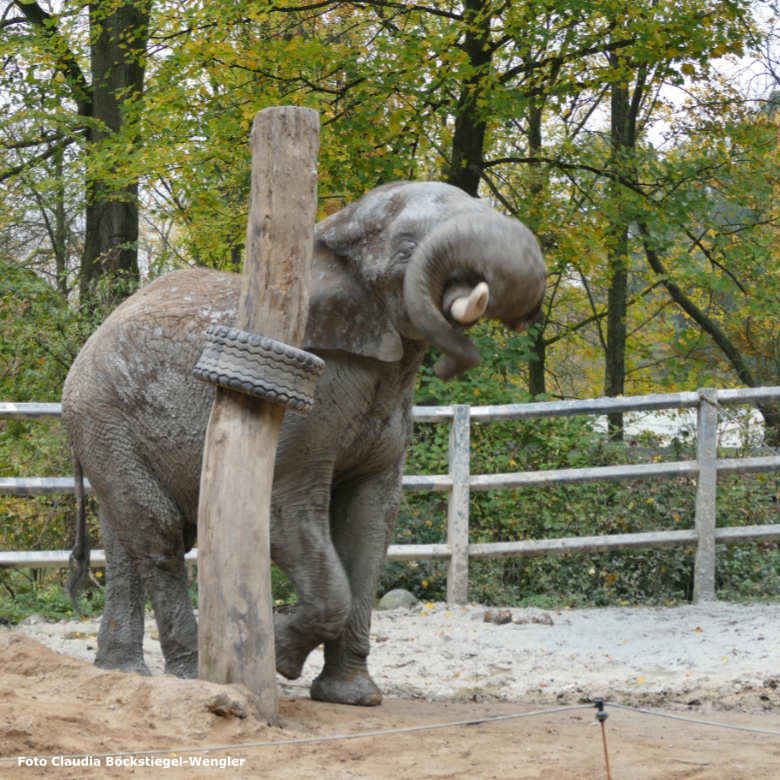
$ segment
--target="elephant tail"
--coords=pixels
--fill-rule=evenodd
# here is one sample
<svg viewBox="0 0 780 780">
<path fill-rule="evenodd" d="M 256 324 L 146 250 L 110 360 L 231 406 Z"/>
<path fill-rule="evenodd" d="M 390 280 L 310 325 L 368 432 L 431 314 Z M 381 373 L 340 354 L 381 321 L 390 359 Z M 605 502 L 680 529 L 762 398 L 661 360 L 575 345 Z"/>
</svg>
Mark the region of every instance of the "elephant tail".
<svg viewBox="0 0 780 780">
<path fill-rule="evenodd" d="M 86 527 L 86 517 L 84 482 L 82 466 L 78 458 L 74 456 L 74 474 L 77 502 L 77 518 L 75 540 L 69 559 L 69 573 L 67 585 L 67 591 L 75 612 L 81 614 L 77 599 L 78 593 L 84 585 L 88 576 L 90 557 L 90 542 Z"/>
</svg>

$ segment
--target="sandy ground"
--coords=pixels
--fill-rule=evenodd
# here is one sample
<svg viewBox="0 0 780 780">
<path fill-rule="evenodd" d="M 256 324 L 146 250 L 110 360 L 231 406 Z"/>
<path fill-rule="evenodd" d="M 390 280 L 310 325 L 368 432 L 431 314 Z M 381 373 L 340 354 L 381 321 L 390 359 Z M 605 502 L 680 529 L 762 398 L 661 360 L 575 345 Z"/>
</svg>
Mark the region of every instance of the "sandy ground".
<svg viewBox="0 0 780 780">
<path fill-rule="evenodd" d="M 569 778 L 606 776 L 602 736 L 591 701 L 602 696 L 607 702 L 606 738 L 613 778 L 780 778 L 780 604 L 740 605 L 719 603 L 703 606 L 552 611 L 512 609 L 506 624 L 484 623 L 485 607 L 433 604 L 374 614 L 370 667 L 386 698 L 381 707 L 365 709 L 310 702 L 307 686 L 321 665 L 321 651 L 313 653 L 299 681 L 280 681 L 280 720 L 272 727 L 256 716 L 251 695 L 245 688 L 161 676 L 162 663 L 154 625 L 149 622 L 145 647 L 152 678 L 94 668 L 96 622 L 49 623 L 33 618 L 12 630 L 0 630 L 0 757 L 0 776 L 109 777 L 258 777 L 303 778 L 536 777 Z M 366 733 L 529 713 L 558 710 L 542 715 L 380 735 Z M 680 717 L 753 729 L 741 731 L 642 714 L 617 705 L 639 707 Z M 82 760 L 82 766 L 60 766 L 63 754 L 109 754 L 124 766 L 111 766 L 107 755 Z M 159 754 L 117 758 L 117 752 L 159 750 Z M 299 742 L 304 739 L 360 734 L 360 738 Z M 230 748 L 204 752 L 197 748 L 222 745 Z M 274 743 L 247 747 L 247 742 Z"/>
</svg>

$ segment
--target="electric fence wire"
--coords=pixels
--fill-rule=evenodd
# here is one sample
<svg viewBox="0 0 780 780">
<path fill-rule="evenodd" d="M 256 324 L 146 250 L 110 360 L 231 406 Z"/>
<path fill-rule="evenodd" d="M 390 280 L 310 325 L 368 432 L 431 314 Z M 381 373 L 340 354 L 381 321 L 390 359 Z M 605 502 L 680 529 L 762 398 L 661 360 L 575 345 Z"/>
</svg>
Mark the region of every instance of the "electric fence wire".
<svg viewBox="0 0 780 780">
<path fill-rule="evenodd" d="M 78 754 L 61 756 L 70 759 L 147 756 L 242 750 L 252 748 L 275 747 L 321 743 L 404 734 L 448 728 L 467 727 L 516 719 L 529 718 L 571 711 L 592 709 L 594 705 L 590 704 L 570 705 L 522 713 L 515 713 L 434 724 L 344 734 L 276 740 L 254 741 L 230 744 L 144 750 Z M 780 730 L 761 729 L 719 722 L 701 720 L 604 701 L 604 706 L 636 713 L 641 715 L 665 718 L 700 725 L 780 737 Z M 0 763 L 17 762 L 20 756 L 0 757 Z M 40 758 L 54 758 L 53 755 Z"/>
<path fill-rule="evenodd" d="M 623 705 L 609 702 L 604 702 L 608 706 L 645 715 L 674 720 L 687 722 L 698 725 L 723 728 L 733 730 L 773 736 L 780 736 L 780 730 L 762 729 L 714 721 L 709 721 L 681 716 L 668 713 Z"/>
<path fill-rule="evenodd" d="M 69 755 L 64 758 L 73 759 L 119 757 L 129 757 L 145 755 L 166 755 L 177 753 L 213 752 L 261 747 L 274 747 L 320 743 L 411 733 L 439 729 L 481 725 L 487 723 L 539 716 L 568 711 L 592 709 L 592 704 L 571 705 L 523 713 L 516 713 L 450 722 L 381 730 L 359 732 L 352 734 L 340 734 L 317 737 L 310 737 L 263 741 L 248 742 L 232 744 L 161 749 L 111 752 Z M 0 764 L 12 761 L 16 762 L 18 757 L 0 757 Z"/>
</svg>

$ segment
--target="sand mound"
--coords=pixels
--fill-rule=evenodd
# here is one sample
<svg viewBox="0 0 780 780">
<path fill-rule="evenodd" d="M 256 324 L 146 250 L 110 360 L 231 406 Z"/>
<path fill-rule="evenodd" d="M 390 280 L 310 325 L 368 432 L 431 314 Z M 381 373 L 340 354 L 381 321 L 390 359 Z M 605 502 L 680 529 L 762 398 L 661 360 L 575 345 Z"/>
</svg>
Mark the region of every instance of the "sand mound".
<svg viewBox="0 0 780 780">
<path fill-rule="evenodd" d="M 96 623 L 48 623 L 36 618 L 13 630 L 0 630 L 0 776 L 109 777 L 227 777 L 398 778 L 482 776 L 567 778 L 604 776 L 601 735 L 587 702 L 595 695 L 606 695 L 613 703 L 645 704 L 681 715 L 780 733 L 779 645 L 780 605 L 714 605 L 661 610 L 510 611 L 511 623 L 485 623 L 485 608 L 433 605 L 375 615 L 370 667 L 387 696 L 381 707 L 364 709 L 310 702 L 307 683 L 318 672 L 322 653 L 313 653 L 302 680 L 281 685 L 280 719 L 271 727 L 258 716 L 253 695 L 242 686 L 100 670 L 93 665 Z M 607 706 L 613 777 L 780 777 L 780 737 L 659 719 Z M 582 709 L 490 723 L 311 743 L 283 744 L 290 741 L 480 719 L 581 704 Z M 159 645 L 150 625 L 145 649 L 150 668 L 160 670 Z M 94 754 L 90 759 L 63 759 L 69 754 Z M 116 754 L 135 751 L 159 751 L 120 758 Z M 38 638 L 77 657 L 48 649 Z M 200 747 L 234 746 L 205 752 Z"/>
</svg>

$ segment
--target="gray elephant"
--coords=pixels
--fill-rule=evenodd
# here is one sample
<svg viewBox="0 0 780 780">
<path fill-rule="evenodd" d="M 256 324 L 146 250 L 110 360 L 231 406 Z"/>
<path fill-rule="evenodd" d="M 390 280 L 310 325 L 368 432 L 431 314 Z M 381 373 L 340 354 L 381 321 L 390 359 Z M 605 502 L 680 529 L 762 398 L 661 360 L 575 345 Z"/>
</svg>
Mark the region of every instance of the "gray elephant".
<svg viewBox="0 0 780 780">
<path fill-rule="evenodd" d="M 297 678 L 310 651 L 324 642 L 324 667 L 310 689 L 314 699 L 361 705 L 378 705 L 382 696 L 367 670 L 372 605 L 399 508 L 405 452 L 411 435 L 411 410 L 416 373 L 430 343 L 443 350 L 434 371 L 446 379 L 479 363 L 479 355 L 464 330 L 482 317 L 495 318 L 514 328 L 523 328 L 539 309 L 545 286 L 545 271 L 538 244 L 527 228 L 454 187 L 436 182 L 398 182 L 379 187 L 316 226 L 309 317 L 303 346 L 327 361 L 310 415 L 286 412 L 277 453 L 271 512 L 271 555 L 294 585 L 299 600 L 293 613 L 274 615 L 277 670 L 288 679 Z M 188 592 L 184 555 L 195 543 L 201 455 L 214 389 L 191 375 L 203 347 L 203 333 L 210 324 L 233 325 L 241 277 L 207 269 L 190 269 L 162 276 L 120 305 L 87 342 L 71 368 L 62 391 L 63 414 L 79 479 L 83 470 L 97 493 L 107 565 L 106 603 L 98 637 L 97 666 L 146 672 L 142 651 L 144 592 L 151 599 L 168 672 L 186 677 L 197 674 L 197 627 Z M 77 542 L 75 561 L 85 567 L 86 548 Z"/>
</svg>

